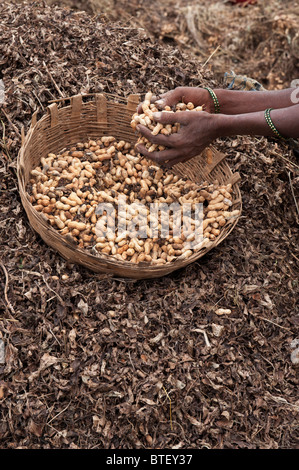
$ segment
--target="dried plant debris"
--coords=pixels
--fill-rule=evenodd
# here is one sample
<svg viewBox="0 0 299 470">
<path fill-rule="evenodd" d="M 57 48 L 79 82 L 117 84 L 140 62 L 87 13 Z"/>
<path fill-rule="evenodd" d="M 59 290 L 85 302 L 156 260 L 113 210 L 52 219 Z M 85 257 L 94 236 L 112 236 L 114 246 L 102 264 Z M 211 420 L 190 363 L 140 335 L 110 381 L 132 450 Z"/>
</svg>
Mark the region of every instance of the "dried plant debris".
<svg viewBox="0 0 299 470">
<path fill-rule="evenodd" d="M 104 9 L 102 0 L 90 0 L 89 6 L 96 13 L 105 11 L 109 18 L 116 20 L 122 12 L 128 22 L 135 22 L 146 30 L 154 38 L 165 44 L 173 44 L 185 51 L 187 50 L 205 62 L 212 54 L 214 59 L 211 63 L 214 73 L 221 77 L 232 69 L 239 75 L 246 75 L 260 81 L 266 88 L 273 89 L 289 87 L 291 82 L 298 77 L 299 43 L 299 5 L 290 0 L 273 0 L 266 2 L 259 1 L 245 8 L 241 5 L 236 6 L 231 2 L 203 0 L 201 2 L 186 0 L 166 0 L 162 2 L 132 1 L 128 4 L 124 1 L 118 1 L 116 8 L 111 8 L 111 2 L 107 1 Z"/>
<path fill-rule="evenodd" d="M 226 153 L 232 169 L 241 173 L 242 215 L 234 231 L 217 247 L 200 260 L 177 272 L 156 280 L 137 281 L 96 274 L 76 265 L 71 265 L 45 244 L 30 226 L 18 194 L 16 171 L 16 160 L 21 141 L 21 125 L 27 130 L 33 111 L 44 112 L 49 100 L 82 92 L 106 91 L 125 96 L 132 92 L 161 92 L 179 84 L 194 85 L 213 83 L 213 77 L 208 73 L 200 74 L 201 64 L 186 57 L 170 46 L 163 48 L 138 29 L 60 8 L 50 8 L 41 2 L 19 5 L 7 1 L 1 6 L 0 29 L 0 68 L 6 91 L 5 105 L 1 107 L 0 136 L 0 326 L 1 352 L 0 375 L 0 436 L 2 448 L 107 448 L 111 449 L 142 448 L 167 449 L 234 448 L 294 448 L 297 444 L 298 408 L 298 366 L 294 360 L 294 341 L 298 336 L 298 231 L 297 214 L 289 180 L 298 195 L 298 163 L 288 147 L 270 139 L 242 137 L 222 139 L 217 142 L 218 149 Z M 231 311 L 220 316 L 219 308 Z"/>
</svg>

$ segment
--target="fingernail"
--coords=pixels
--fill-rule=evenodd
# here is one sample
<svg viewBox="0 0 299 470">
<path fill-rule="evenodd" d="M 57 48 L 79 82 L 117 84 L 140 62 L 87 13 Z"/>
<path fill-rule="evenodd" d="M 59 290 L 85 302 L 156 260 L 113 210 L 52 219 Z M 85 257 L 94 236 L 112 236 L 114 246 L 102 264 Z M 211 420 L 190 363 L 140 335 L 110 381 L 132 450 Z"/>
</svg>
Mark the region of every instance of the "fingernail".
<svg viewBox="0 0 299 470">
<path fill-rule="evenodd" d="M 153 116 L 154 120 L 159 120 L 161 118 L 162 114 L 161 112 L 157 112 L 153 113 Z"/>
<path fill-rule="evenodd" d="M 160 106 L 162 106 L 163 105 L 165 101 L 162 99 L 158 100 L 154 103 Z"/>
</svg>

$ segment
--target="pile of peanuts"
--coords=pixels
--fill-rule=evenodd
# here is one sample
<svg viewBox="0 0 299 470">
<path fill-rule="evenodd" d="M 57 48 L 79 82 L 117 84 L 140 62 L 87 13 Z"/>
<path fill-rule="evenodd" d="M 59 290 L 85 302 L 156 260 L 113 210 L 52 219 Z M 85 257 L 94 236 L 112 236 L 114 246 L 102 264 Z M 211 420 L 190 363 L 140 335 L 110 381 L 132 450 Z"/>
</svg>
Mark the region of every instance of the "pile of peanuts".
<svg viewBox="0 0 299 470">
<path fill-rule="evenodd" d="M 142 104 L 142 113 L 137 112 L 132 116 L 131 127 L 135 130 L 138 124 L 140 124 L 146 127 L 152 131 L 152 135 L 159 135 L 157 134 L 170 135 L 179 131 L 180 125 L 179 123 L 162 125 L 162 123 L 155 123 L 153 117 L 153 113 L 159 111 L 155 104 L 151 102 L 153 96 L 152 92 L 148 92 L 145 96 L 145 98 Z M 196 111 L 203 111 L 203 106 L 197 106 L 196 108 L 192 102 L 187 103 L 179 102 L 172 108 L 169 106 L 165 106 L 161 112 L 165 112 Z M 137 144 L 143 144 L 149 152 L 160 151 L 165 150 L 165 146 L 154 144 L 143 136 L 139 136 Z"/>
<path fill-rule="evenodd" d="M 138 263 L 163 264 L 179 259 L 188 258 L 196 251 L 218 237 L 222 228 L 230 218 L 238 217 L 239 211 L 229 211 L 232 204 L 232 185 L 209 184 L 204 182 L 200 185 L 166 171 L 138 154 L 130 143 L 121 140 L 117 141 L 113 136 L 104 136 L 99 139 L 77 144 L 68 149 L 64 149 L 57 154 L 51 153 L 40 160 L 40 165 L 32 170 L 27 190 L 33 207 L 47 218 L 50 224 L 77 247 L 86 249 L 97 255 L 113 256 L 117 260 Z M 185 203 L 204 203 L 202 224 L 204 237 L 200 245 L 190 248 L 191 242 L 194 238 L 194 232 L 200 222 L 191 217 L 187 222 L 190 231 L 174 237 L 173 225 L 175 220 L 170 215 L 169 234 L 164 238 L 152 232 L 152 226 L 161 229 L 161 221 L 158 214 L 156 221 L 150 209 L 151 204 L 156 202 L 170 204 L 175 202 L 181 205 Z M 137 202 L 142 204 L 147 225 L 145 237 L 136 236 L 136 226 L 130 227 L 129 221 L 137 215 L 133 205 Z M 127 230 L 120 234 L 115 230 L 111 230 L 111 219 L 118 221 L 126 219 Z M 98 213 L 97 208 L 100 203 L 111 203 L 114 213 Z M 118 202 L 118 196 L 124 197 L 127 205 L 126 213 L 120 213 Z"/>
</svg>

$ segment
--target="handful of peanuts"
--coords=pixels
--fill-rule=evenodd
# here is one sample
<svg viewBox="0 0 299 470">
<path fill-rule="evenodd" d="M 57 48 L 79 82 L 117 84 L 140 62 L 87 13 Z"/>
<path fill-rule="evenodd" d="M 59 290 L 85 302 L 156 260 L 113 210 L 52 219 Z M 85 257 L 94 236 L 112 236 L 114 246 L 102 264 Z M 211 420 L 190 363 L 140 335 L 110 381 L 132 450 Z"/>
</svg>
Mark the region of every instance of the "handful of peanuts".
<svg viewBox="0 0 299 470">
<path fill-rule="evenodd" d="M 219 236 L 222 228 L 228 220 L 239 216 L 239 210 L 230 210 L 232 203 L 232 186 L 203 182 L 199 184 L 165 170 L 137 153 L 133 145 L 123 140 L 118 140 L 113 136 L 104 136 L 96 140 L 80 142 L 68 149 L 63 149 L 57 154 L 49 153 L 31 173 L 31 178 L 27 189 L 32 206 L 45 217 L 52 227 L 56 229 L 73 245 L 97 255 L 110 256 L 117 260 L 135 263 L 164 264 L 180 259 L 186 259 Z M 163 225 L 162 212 L 150 210 L 157 204 L 168 205 L 177 204 L 185 229 L 178 232 L 174 213 L 168 216 L 168 232 L 161 236 Z M 186 204 L 194 210 L 197 203 L 203 208 L 199 218 L 189 211 L 187 215 L 180 209 Z M 200 228 L 203 235 L 198 243 L 194 243 L 196 233 Z M 115 221 L 122 224 L 123 230 L 116 230 Z M 125 205 L 119 205 L 120 196 Z"/>
<path fill-rule="evenodd" d="M 151 130 L 153 135 L 163 134 L 164 135 L 170 135 L 179 131 L 180 125 L 179 123 L 164 125 L 160 123 L 155 123 L 153 119 L 153 113 L 159 111 L 155 104 L 151 102 L 153 96 L 152 92 L 148 92 L 145 96 L 145 98 L 142 104 L 142 114 L 137 112 L 132 116 L 131 127 L 135 130 L 138 124 L 141 124 Z M 172 110 L 171 106 L 165 106 L 161 112 L 165 112 L 196 111 L 203 111 L 203 107 L 199 106 L 195 107 L 193 103 L 190 102 L 186 104 L 182 102 L 175 104 Z M 165 150 L 165 146 L 153 144 L 143 136 L 139 136 L 137 144 L 143 144 L 149 152 L 160 151 Z"/>
</svg>

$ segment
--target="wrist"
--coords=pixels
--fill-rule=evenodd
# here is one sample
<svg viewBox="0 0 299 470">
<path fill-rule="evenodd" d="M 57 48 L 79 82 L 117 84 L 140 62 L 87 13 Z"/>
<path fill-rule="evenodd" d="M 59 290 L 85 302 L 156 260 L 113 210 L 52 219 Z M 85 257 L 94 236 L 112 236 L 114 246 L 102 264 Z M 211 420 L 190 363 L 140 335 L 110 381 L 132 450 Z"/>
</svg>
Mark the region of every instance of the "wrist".
<svg viewBox="0 0 299 470">
<path fill-rule="evenodd" d="M 219 101 L 217 95 L 214 90 L 209 87 L 205 87 L 203 90 L 208 94 L 207 100 L 208 105 L 207 106 L 207 111 L 211 113 L 218 114 L 220 113 L 220 106 Z"/>
<path fill-rule="evenodd" d="M 255 135 L 272 136 L 273 134 L 265 119 L 264 111 L 254 112 L 255 113 L 228 115 L 220 114 L 217 116 L 215 116 L 215 124 L 217 131 L 218 137 L 226 137 L 238 135 Z"/>
<path fill-rule="evenodd" d="M 232 131 L 234 127 L 234 119 L 232 119 L 232 116 L 224 114 L 213 115 L 213 127 L 218 138 L 219 137 L 223 137 L 230 136 L 232 135 Z"/>
<path fill-rule="evenodd" d="M 220 113 L 225 114 L 234 115 L 247 114 L 264 110 L 268 108 L 279 109 L 290 107 L 297 103 L 296 99 L 294 99 L 294 89 L 266 91 L 250 91 L 238 90 L 216 89 L 214 91 L 218 99 L 220 106 Z"/>
<path fill-rule="evenodd" d="M 214 91 L 219 101 L 220 113 L 225 114 L 239 114 L 243 112 L 244 108 L 246 108 L 246 101 L 248 98 L 248 94 L 244 96 L 244 92 L 233 90 L 219 89 L 215 89 Z M 244 102 L 245 99 L 245 104 Z"/>
</svg>

